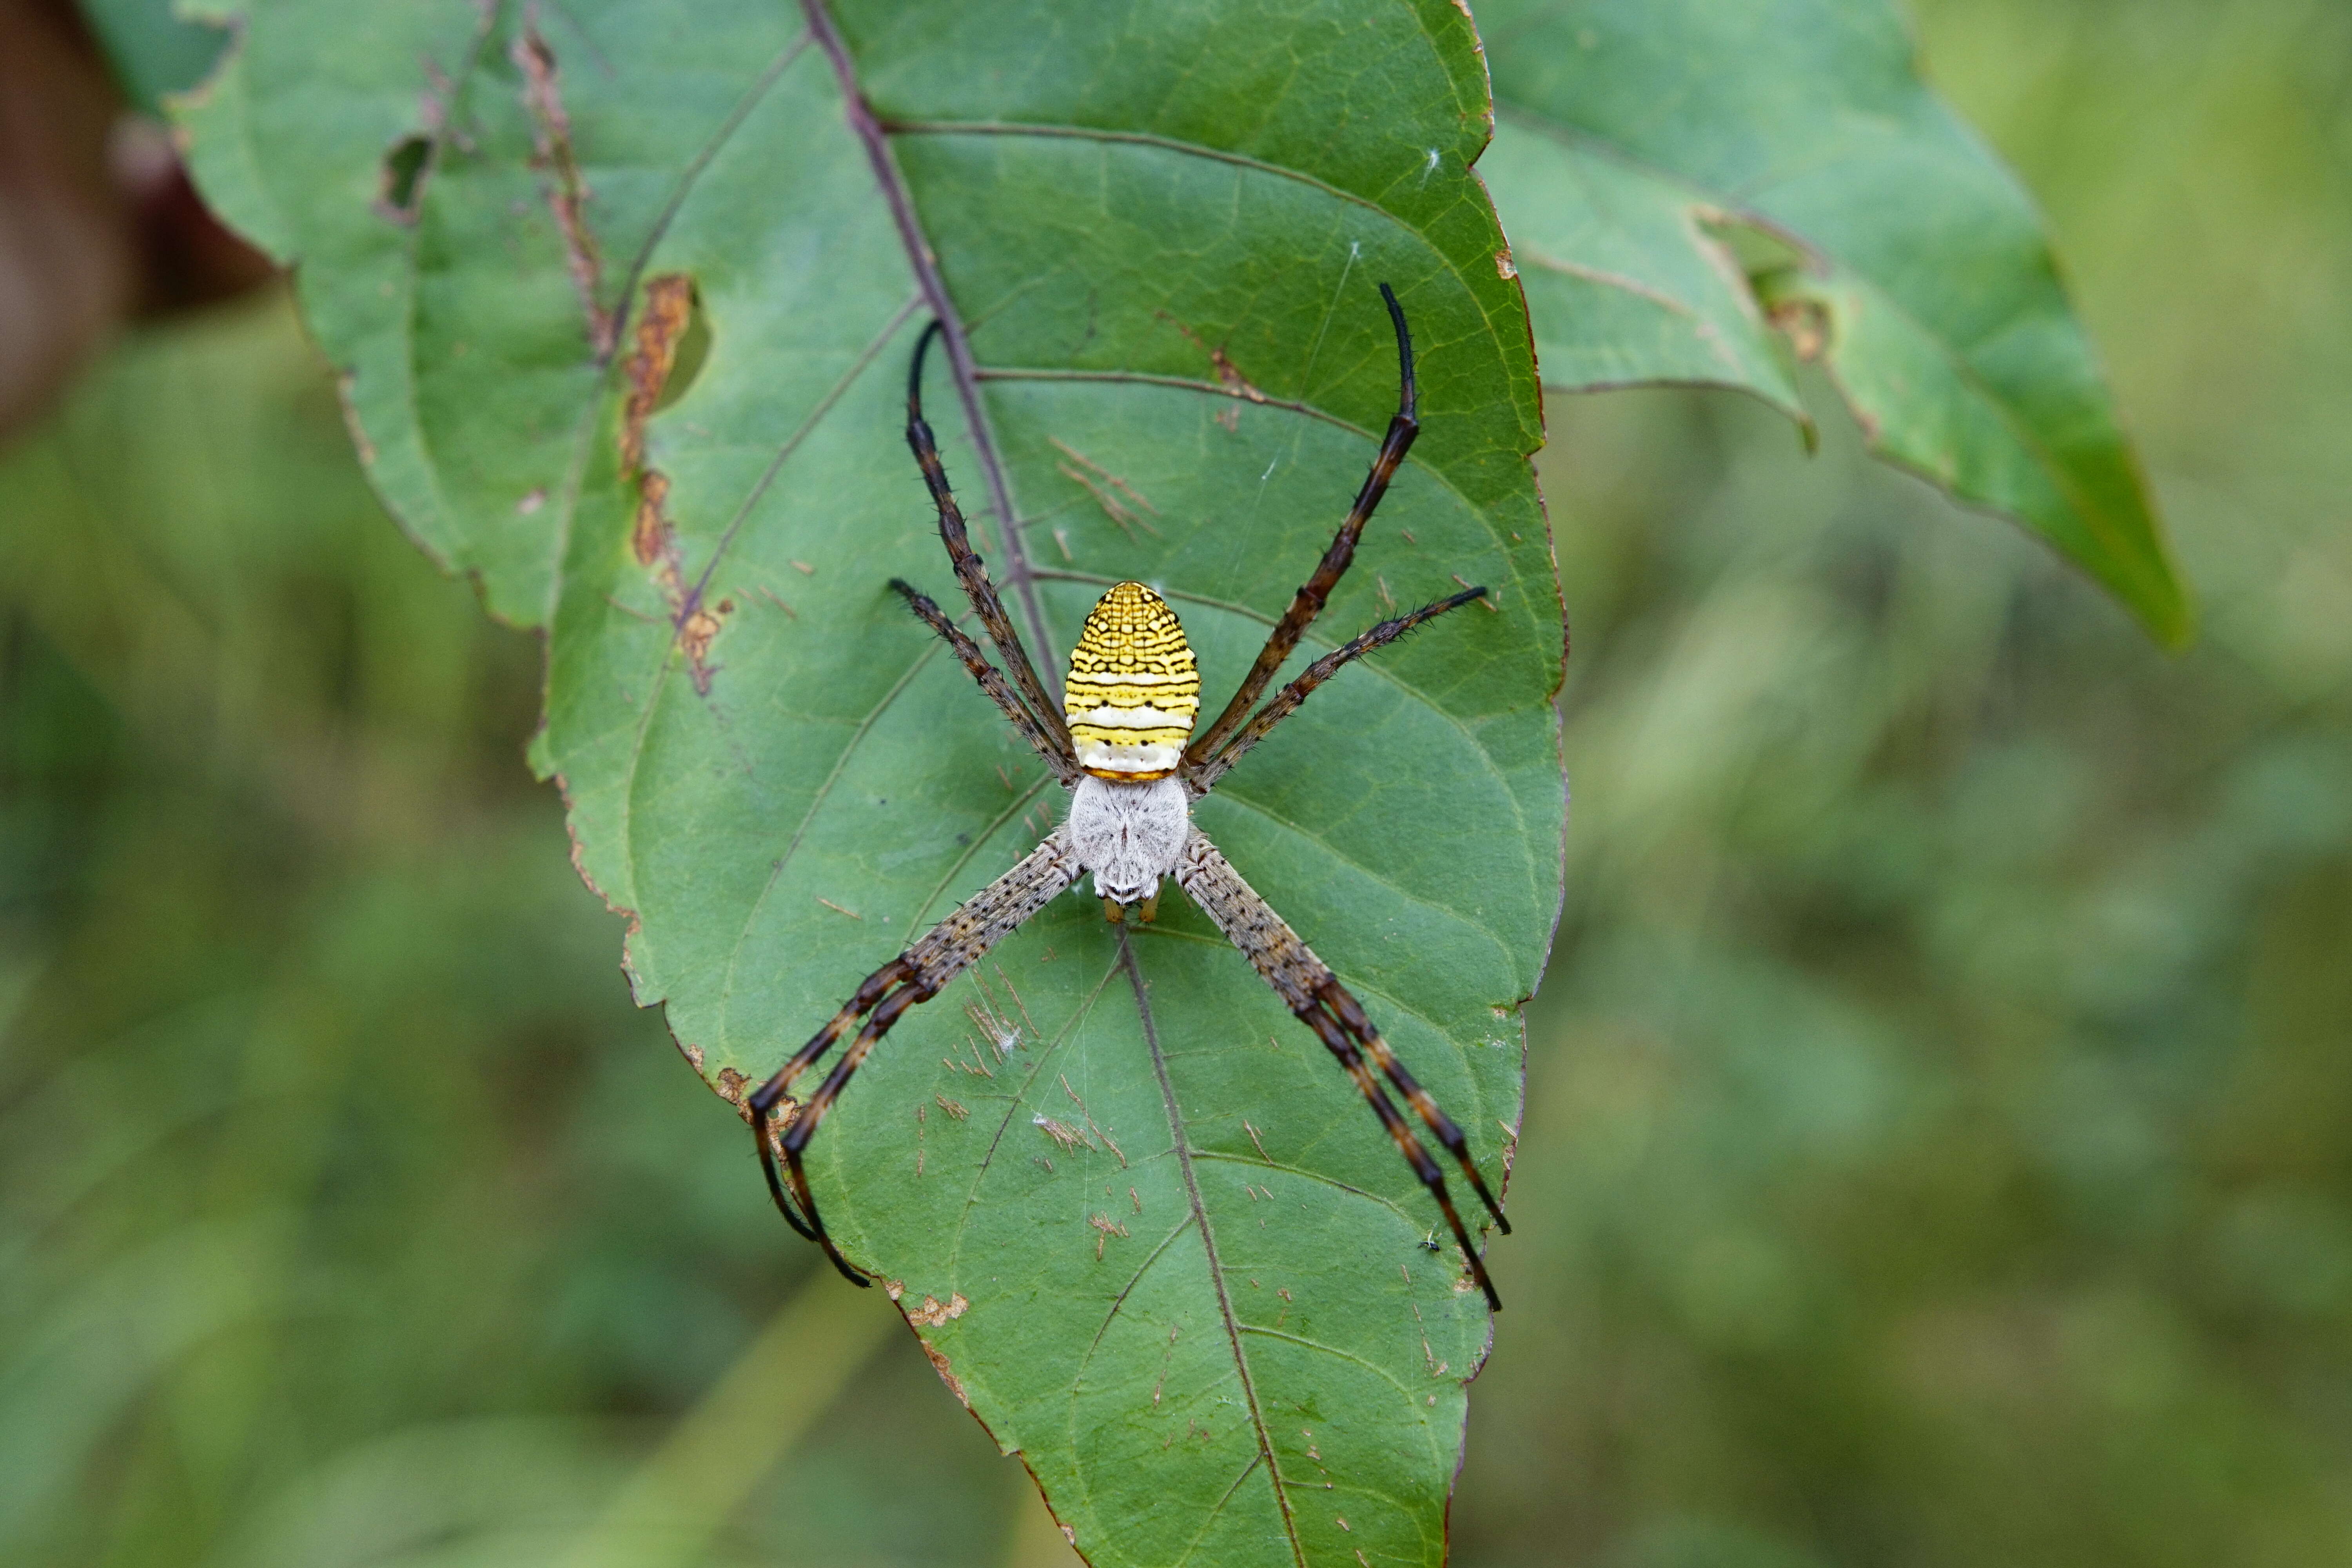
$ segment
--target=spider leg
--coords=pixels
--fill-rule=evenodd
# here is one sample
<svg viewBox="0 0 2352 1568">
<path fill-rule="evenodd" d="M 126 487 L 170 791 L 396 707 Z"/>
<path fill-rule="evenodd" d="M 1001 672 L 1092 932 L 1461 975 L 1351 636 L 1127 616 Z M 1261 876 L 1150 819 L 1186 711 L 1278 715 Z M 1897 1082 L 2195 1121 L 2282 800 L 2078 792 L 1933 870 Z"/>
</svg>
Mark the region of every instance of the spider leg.
<svg viewBox="0 0 2352 1568">
<path fill-rule="evenodd" d="M 1392 321 L 1400 355 L 1400 404 L 1358 496 L 1315 572 L 1298 590 L 1223 712 L 1187 750 L 1185 763 L 1195 770 L 1213 756 L 1247 714 L 1316 616 L 1350 563 L 1357 542 L 1418 434 L 1416 385 L 1411 341 L 1404 315 L 1388 284 L 1379 286 Z"/>
<path fill-rule="evenodd" d="M 1057 829 L 1019 863 L 949 915 L 899 955 L 867 977 L 833 1018 L 746 1100 L 763 1171 L 779 1210 L 799 1234 L 820 1244 L 839 1270 L 861 1285 L 870 1283 L 844 1259 L 825 1232 L 802 1164 L 802 1152 L 848 1080 L 879 1040 L 908 1009 L 935 995 L 1075 881 L 1083 870 Z M 770 1117 L 797 1077 L 824 1057 L 861 1017 L 866 1021 L 810 1101 L 799 1108 L 782 1141 L 785 1170 L 780 1173 L 769 1131 Z"/>
<path fill-rule="evenodd" d="M 775 1108 L 785 1097 L 795 1078 L 827 1053 L 845 1031 L 877 1005 L 887 992 L 912 977 L 914 971 L 908 954 L 903 953 L 863 980 L 851 999 L 789 1060 L 746 1100 L 767 1183 L 777 1207 L 795 1231 L 811 1240 L 816 1239 L 816 1232 L 796 1214 L 786 1197 L 767 1128 Z"/>
<path fill-rule="evenodd" d="M 917 617 L 949 644 L 985 694 L 992 700 L 1023 739 L 1032 746 L 1064 784 L 1075 784 L 1081 772 L 1064 751 L 1060 750 L 972 639 L 949 619 L 933 600 L 903 580 L 893 578 L 888 585 L 905 598 Z"/>
<path fill-rule="evenodd" d="M 1441 1171 L 1410 1130 L 1339 1022 L 1320 1008 L 1311 1007 L 1297 1013 L 1339 1061 L 1427 1190 L 1433 1194 L 1494 1311 L 1502 1309 L 1498 1297 L 1454 1205 Z"/>
<path fill-rule="evenodd" d="M 1326 980 L 1318 991 L 1318 998 L 1370 1057 L 1439 1142 L 1457 1162 L 1470 1184 L 1503 1234 L 1509 1235 L 1512 1228 L 1469 1153 L 1466 1137 L 1405 1068 L 1350 994 L 1333 977 Z"/>
<path fill-rule="evenodd" d="M 1480 1196 L 1501 1223 L 1501 1215 L 1468 1156 L 1465 1138 L 1411 1077 L 1330 971 L 1248 884 L 1197 827 L 1187 837 L 1174 873 L 1177 881 L 1340 1063 L 1439 1206 L 1492 1309 L 1500 1310 L 1499 1298 L 1454 1203 L 1442 1173 L 1400 1114 L 1357 1047 L 1359 1040 L 1463 1164 Z"/>
<path fill-rule="evenodd" d="M 1345 665 L 1366 653 L 1397 640 L 1433 618 L 1483 597 L 1487 591 L 1481 585 L 1413 610 L 1407 615 L 1380 623 L 1313 663 L 1261 710 L 1217 754 L 1193 770 L 1189 784 L 1195 796 L 1207 794 L 1216 782 L 1284 719 L 1296 710 L 1313 691 Z"/>
<path fill-rule="evenodd" d="M 922 365 L 930 342 L 943 329 L 935 320 L 919 337 L 909 373 L 906 439 L 919 466 L 939 513 L 940 537 L 961 584 L 1003 660 L 1013 682 L 1032 708 L 1040 725 L 1073 771 L 1076 757 L 1060 708 L 1045 689 L 979 554 L 971 544 L 965 521 L 946 477 L 930 426 L 923 417 L 920 400 Z M 1015 521 L 1007 516 L 1002 525 L 1009 531 Z"/>
<path fill-rule="evenodd" d="M 810 1227 L 803 1233 L 817 1242 L 840 1273 L 863 1289 L 871 1282 L 843 1258 L 824 1227 L 807 1181 L 801 1154 L 851 1077 L 881 1037 L 908 1008 L 936 994 L 918 982 L 904 986 L 883 1000 L 815 1094 L 803 1107 L 782 1139 L 790 1183 Z"/>
</svg>

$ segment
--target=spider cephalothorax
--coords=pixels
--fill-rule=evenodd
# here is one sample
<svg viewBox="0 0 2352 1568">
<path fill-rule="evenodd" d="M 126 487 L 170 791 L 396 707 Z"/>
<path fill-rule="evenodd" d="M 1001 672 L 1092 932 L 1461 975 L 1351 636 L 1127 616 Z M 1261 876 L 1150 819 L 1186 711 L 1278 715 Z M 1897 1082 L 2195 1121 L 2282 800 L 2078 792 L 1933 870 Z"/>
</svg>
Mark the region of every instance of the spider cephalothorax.
<svg viewBox="0 0 2352 1568">
<path fill-rule="evenodd" d="M 839 1255 L 818 1215 L 801 1153 L 856 1068 L 908 1008 L 929 999 L 1055 898 L 1089 873 L 1110 920 L 1153 919 L 1162 880 L 1174 879 L 1340 1062 L 1439 1206 L 1490 1305 L 1500 1303 L 1437 1166 L 1390 1098 L 1383 1077 L 1458 1164 L 1501 1230 L 1510 1228 L 1468 1152 L 1466 1138 L 1410 1074 L 1339 980 L 1191 822 L 1191 805 L 1342 665 L 1486 593 L 1475 587 L 1374 626 L 1315 662 L 1253 714 L 1252 710 L 1349 564 L 1358 539 L 1418 432 L 1412 346 L 1402 309 L 1382 283 L 1400 352 L 1401 402 L 1361 490 L 1317 569 L 1297 594 L 1229 704 L 1196 740 L 1201 686 L 1194 657 L 1173 609 L 1147 585 L 1125 581 L 1106 591 L 1088 616 L 1071 658 L 1064 703 L 1052 703 L 967 533 L 919 405 L 923 359 L 938 322 L 919 341 L 909 378 L 908 437 L 939 510 L 941 537 L 958 577 L 1011 679 L 930 598 L 901 581 L 891 584 L 956 656 L 1071 794 L 1065 819 L 1033 852 L 860 984 L 845 1006 L 746 1101 L 772 1194 L 793 1227 L 819 1243 L 843 1274 L 860 1285 L 871 1283 Z M 797 1078 L 857 1027 L 842 1058 L 775 1141 L 770 1121 Z"/>
</svg>

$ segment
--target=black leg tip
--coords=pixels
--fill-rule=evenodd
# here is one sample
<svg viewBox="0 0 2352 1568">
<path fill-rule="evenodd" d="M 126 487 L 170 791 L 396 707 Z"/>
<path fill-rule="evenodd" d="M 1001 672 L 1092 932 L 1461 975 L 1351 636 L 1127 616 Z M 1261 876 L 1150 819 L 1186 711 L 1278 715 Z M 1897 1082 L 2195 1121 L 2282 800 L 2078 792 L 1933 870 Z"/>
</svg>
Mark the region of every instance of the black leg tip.
<svg viewBox="0 0 2352 1568">
<path fill-rule="evenodd" d="M 923 365 L 932 342 L 943 330 L 943 323 L 935 318 L 924 330 L 919 338 L 911 360 L 909 374 L 908 400 L 910 417 L 917 420 L 920 418 L 920 391 Z"/>
</svg>

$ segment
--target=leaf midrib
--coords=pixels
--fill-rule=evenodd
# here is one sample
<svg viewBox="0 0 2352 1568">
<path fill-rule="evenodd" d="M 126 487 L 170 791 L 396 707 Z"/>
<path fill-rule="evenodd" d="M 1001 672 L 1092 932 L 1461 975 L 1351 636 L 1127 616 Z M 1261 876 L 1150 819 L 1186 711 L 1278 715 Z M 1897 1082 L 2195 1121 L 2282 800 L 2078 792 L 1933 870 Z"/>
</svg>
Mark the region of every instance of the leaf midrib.
<svg viewBox="0 0 2352 1568">
<path fill-rule="evenodd" d="M 924 298 L 941 326 L 951 376 L 998 522 L 998 540 L 1006 569 L 1003 574 L 1020 604 L 1034 641 L 1045 647 L 1051 643 L 1033 581 L 1004 462 L 978 393 L 976 371 L 962 320 L 946 289 L 908 189 L 889 149 L 887 136 L 860 89 L 855 62 L 837 26 L 822 0 L 802 0 L 810 30 L 831 64 L 850 130 L 866 153 L 875 183 L 888 207 L 904 252 Z M 1050 663 L 1037 668 L 1037 677 L 1049 699 L 1057 696 L 1057 681 Z M 1050 731 L 1058 719 L 1050 714 L 1042 716 Z"/>
<path fill-rule="evenodd" d="M 1298 1568 L 1308 1568 L 1297 1521 L 1240 1337 L 1241 1327 L 1234 1310 L 1216 1251 L 1214 1234 L 1194 1173 L 1188 1131 L 1161 1049 L 1143 977 L 1126 925 L 1118 927 L 1120 962 L 1129 975 L 1145 1041 L 1162 1095 L 1189 1205 L 1202 1238 L 1209 1277 L 1262 1459 L 1267 1467 L 1285 1531 Z"/>
</svg>

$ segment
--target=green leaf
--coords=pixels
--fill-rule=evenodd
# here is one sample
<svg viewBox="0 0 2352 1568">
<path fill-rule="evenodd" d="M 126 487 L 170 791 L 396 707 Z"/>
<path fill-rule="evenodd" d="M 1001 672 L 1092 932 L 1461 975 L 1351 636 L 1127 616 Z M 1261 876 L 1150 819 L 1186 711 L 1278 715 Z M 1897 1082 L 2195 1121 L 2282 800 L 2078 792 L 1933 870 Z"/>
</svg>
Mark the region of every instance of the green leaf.
<svg viewBox="0 0 2352 1568">
<path fill-rule="evenodd" d="M 1375 283 L 1395 286 L 1417 335 L 1424 432 L 1302 659 L 1390 612 L 1480 582 L 1494 595 L 1333 681 L 1200 806 L 1197 820 L 1347 982 L 1497 1173 L 1520 1113 L 1521 1021 L 1560 904 L 1562 611 L 1528 458 L 1541 436 L 1528 321 L 1492 210 L 1469 167 L 1487 137 L 1486 79 L 1467 16 L 1454 5 L 843 5 L 809 17 L 773 4 L 339 6 L 319 0 L 253 0 L 235 58 L 182 115 L 207 194 L 296 266 L 309 321 L 339 369 L 370 473 L 405 525 L 509 618 L 548 633 L 548 711 L 533 759 L 565 786 L 582 870 L 631 921 L 626 961 L 640 1001 L 663 1001 L 686 1054 L 730 1098 L 782 1063 L 875 967 L 1027 850 L 1060 810 L 1044 769 L 885 585 L 903 574 L 948 601 L 954 584 L 903 437 L 903 374 L 918 331 L 941 304 L 968 327 L 976 378 L 934 359 L 929 408 L 978 533 L 1038 662 L 1055 670 L 1100 587 L 1129 575 L 1160 585 L 1184 617 L 1213 700 L 1233 684 L 1343 515 L 1396 401 L 1394 352 Z M 885 1279 L 953 1389 L 1029 1469 L 1096 1563 L 1440 1562 L 1466 1397 L 1490 1325 L 1425 1196 L 1343 1074 L 1208 923 L 1171 893 L 1129 965 L 1090 898 L 1060 900 L 950 992 L 905 1016 L 811 1145 L 811 1180 L 844 1248 Z"/>
<path fill-rule="evenodd" d="M 2084 333 L 2070 310 L 2036 212 L 2017 182 L 1920 80 L 1910 37 L 1885 0 L 1480 0 L 1502 128 L 1483 170 L 1507 220 L 1529 296 L 1547 384 L 1570 391 L 1636 382 L 1709 382 L 1743 389 L 1803 418 L 1771 321 L 1826 366 L 1877 454 L 1943 486 L 1960 500 L 2018 518 L 2100 582 L 2168 646 L 2187 641 L 2193 613 Z"/>
<path fill-rule="evenodd" d="M 173 15 L 171 0 L 81 0 L 81 13 L 104 51 L 131 105 L 150 115 L 163 115 L 166 97 L 194 87 L 212 73 L 227 40 L 218 29 L 184 20 Z"/>
</svg>

